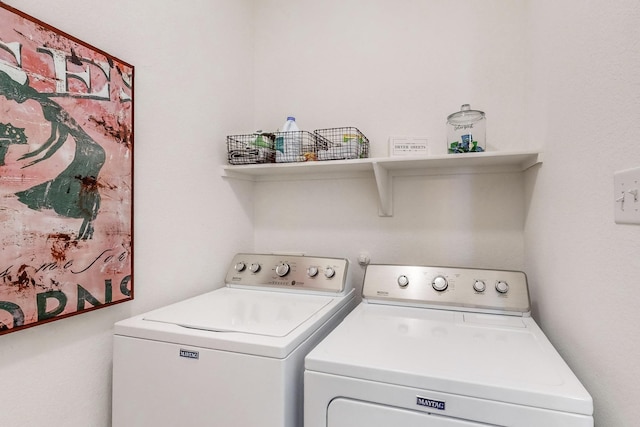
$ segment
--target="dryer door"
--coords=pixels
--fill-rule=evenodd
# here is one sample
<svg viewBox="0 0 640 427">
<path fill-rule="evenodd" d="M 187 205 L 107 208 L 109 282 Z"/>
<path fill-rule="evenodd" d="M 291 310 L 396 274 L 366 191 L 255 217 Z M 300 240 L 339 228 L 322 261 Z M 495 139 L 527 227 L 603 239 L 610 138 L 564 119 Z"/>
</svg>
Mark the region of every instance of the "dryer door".
<svg viewBox="0 0 640 427">
<path fill-rule="evenodd" d="M 337 398 L 330 403 L 328 409 L 328 420 L 327 427 L 387 427 L 391 426 L 414 427 L 487 427 L 487 424 L 461 420 L 428 413 L 369 403 L 343 398 Z"/>
</svg>

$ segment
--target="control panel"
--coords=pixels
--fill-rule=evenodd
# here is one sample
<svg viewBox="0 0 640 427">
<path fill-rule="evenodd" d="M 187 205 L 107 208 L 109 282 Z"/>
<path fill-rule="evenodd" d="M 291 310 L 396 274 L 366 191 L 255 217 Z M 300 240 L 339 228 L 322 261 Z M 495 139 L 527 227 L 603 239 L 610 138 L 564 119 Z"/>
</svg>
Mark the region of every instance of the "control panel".
<svg viewBox="0 0 640 427">
<path fill-rule="evenodd" d="M 484 311 L 505 313 L 522 314 L 530 312 L 530 301 L 526 276 L 523 272 L 515 271 L 447 267 L 388 265 L 374 264 L 367 266 L 363 287 L 363 299 L 373 303 L 389 303 L 398 305 L 431 306 L 438 308 L 461 309 L 467 311 Z"/>
<path fill-rule="evenodd" d="M 349 291 L 348 272 L 349 263 L 347 259 L 291 255 L 265 254 L 246 254 L 242 253 L 235 256 L 227 273 L 226 284 L 230 286 L 253 287 L 264 287 L 283 290 L 323 292 L 338 294 L 343 294 Z"/>
</svg>

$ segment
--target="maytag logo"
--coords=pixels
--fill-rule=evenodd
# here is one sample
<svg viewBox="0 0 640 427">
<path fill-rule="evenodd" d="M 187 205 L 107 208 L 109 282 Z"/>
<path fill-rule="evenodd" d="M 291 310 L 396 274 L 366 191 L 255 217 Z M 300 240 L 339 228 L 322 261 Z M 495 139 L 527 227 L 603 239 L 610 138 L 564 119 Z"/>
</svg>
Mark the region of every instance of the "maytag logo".
<svg viewBox="0 0 640 427">
<path fill-rule="evenodd" d="M 419 396 L 417 396 L 417 400 L 416 403 L 417 405 L 431 408 L 443 411 L 445 410 L 445 403 L 444 401 L 440 401 L 434 400 Z"/>
<path fill-rule="evenodd" d="M 180 354 L 179 352 L 180 357 L 183 357 L 193 359 L 199 359 L 199 352 L 190 350 L 180 349 Z"/>
</svg>

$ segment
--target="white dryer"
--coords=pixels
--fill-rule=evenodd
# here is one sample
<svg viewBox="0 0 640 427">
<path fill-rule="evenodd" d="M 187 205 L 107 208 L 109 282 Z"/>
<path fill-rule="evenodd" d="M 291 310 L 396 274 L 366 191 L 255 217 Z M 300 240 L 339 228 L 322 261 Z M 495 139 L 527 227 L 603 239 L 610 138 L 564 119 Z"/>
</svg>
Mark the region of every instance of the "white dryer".
<svg viewBox="0 0 640 427">
<path fill-rule="evenodd" d="M 349 263 L 346 259 L 258 254 L 237 254 L 233 260 L 226 276 L 226 286 L 205 294 L 116 323 L 114 329 L 113 394 L 113 427 L 207 426 L 226 427 L 300 427 L 302 423 L 304 356 L 357 305 L 349 277 Z"/>
<path fill-rule="evenodd" d="M 371 265 L 366 270 L 363 288 L 363 301 L 306 357 L 304 427 L 426 427 L 480 426 L 593 427 L 593 403 L 591 397 L 530 316 L 530 304 L 526 276 L 520 272 L 423 266 Z"/>
</svg>

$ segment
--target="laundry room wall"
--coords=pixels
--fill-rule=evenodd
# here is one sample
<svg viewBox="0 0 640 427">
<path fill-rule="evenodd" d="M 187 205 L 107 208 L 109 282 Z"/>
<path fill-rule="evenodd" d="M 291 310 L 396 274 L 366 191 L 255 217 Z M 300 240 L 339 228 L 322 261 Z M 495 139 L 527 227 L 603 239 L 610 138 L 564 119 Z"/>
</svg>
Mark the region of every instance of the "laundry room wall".
<svg viewBox="0 0 640 427">
<path fill-rule="evenodd" d="M 135 66 L 135 170 L 134 301 L 0 336 L 0 375 L 4 390 L 0 405 L 0 425 L 27 427 L 55 426 L 76 427 L 109 427 L 111 417 L 111 381 L 112 325 L 117 320 L 221 286 L 232 253 L 253 249 L 251 186 L 241 181 L 229 182 L 220 179 L 219 167 L 226 161 L 224 140 L 231 130 L 252 128 L 253 78 L 253 56 L 252 2 L 235 0 L 191 0 L 186 2 L 147 0 L 128 1 L 60 0 L 45 2 L 38 0 L 7 0 L 8 4 L 36 17 Z"/>
<path fill-rule="evenodd" d="M 640 90 L 638 37 L 640 2 L 634 0 L 610 2 L 556 1 L 365 1 L 257 0 L 256 16 L 265 24 L 256 35 L 255 128 L 274 129 L 282 124 L 287 115 L 295 115 L 301 129 L 356 125 L 370 138 L 372 157 L 386 157 L 389 135 L 427 136 L 433 154 L 444 152 L 446 116 L 465 102 L 487 113 L 487 137 L 490 150 L 542 149 L 543 163 L 521 174 L 446 175 L 398 177 L 394 179 L 394 217 L 378 217 L 375 181 L 371 176 L 321 178 L 271 180 L 256 184 L 255 242 L 257 250 L 305 251 L 347 256 L 354 262 L 360 252 L 370 254 L 372 262 L 439 264 L 524 269 L 529 277 L 535 318 L 594 397 L 596 426 L 632 426 L 640 419 L 640 367 L 636 362 L 640 344 L 634 325 L 639 322 L 638 295 L 640 227 L 613 224 L 613 172 L 640 165 L 640 151 L 634 148 L 632 137 L 638 133 L 637 113 Z M 359 280 L 364 269 L 355 267 Z"/>
<path fill-rule="evenodd" d="M 594 398 L 596 426 L 636 426 L 640 417 L 640 363 L 640 340 L 637 329 L 640 320 L 638 279 L 640 275 L 640 226 L 614 224 L 613 173 L 617 171 L 640 166 L 640 153 L 634 138 L 640 131 L 638 108 L 640 104 L 640 50 L 637 45 L 640 38 L 640 2 L 636 0 L 605 2 L 565 0 L 560 1 L 530 1 L 527 13 L 529 17 L 528 31 L 531 44 L 530 64 L 532 81 L 527 85 L 530 95 L 531 131 L 535 140 L 544 144 L 544 165 L 527 174 L 527 204 L 525 265 L 530 280 L 535 317 Z"/>
<path fill-rule="evenodd" d="M 255 128 L 274 129 L 282 125 L 288 115 L 294 115 L 302 130 L 355 125 L 371 140 L 371 157 L 387 157 L 389 136 L 427 137 L 431 154 L 446 154 L 446 118 L 466 103 L 487 113 L 487 144 L 489 150 L 521 150 L 538 148 L 525 128 L 526 75 L 525 2 L 496 0 L 365 1 L 361 0 L 298 1 L 256 0 L 256 15 L 264 25 L 256 26 Z M 523 263 L 524 192 L 522 174 L 448 174 L 395 177 L 393 183 L 393 217 L 380 217 L 374 175 L 346 177 L 339 173 L 326 179 L 278 180 L 256 183 L 256 250 L 317 253 L 348 257 L 355 262 L 360 253 L 369 254 L 372 262 L 447 265 L 522 269 Z M 354 262 L 356 277 L 361 281 L 363 269 Z"/>
</svg>

